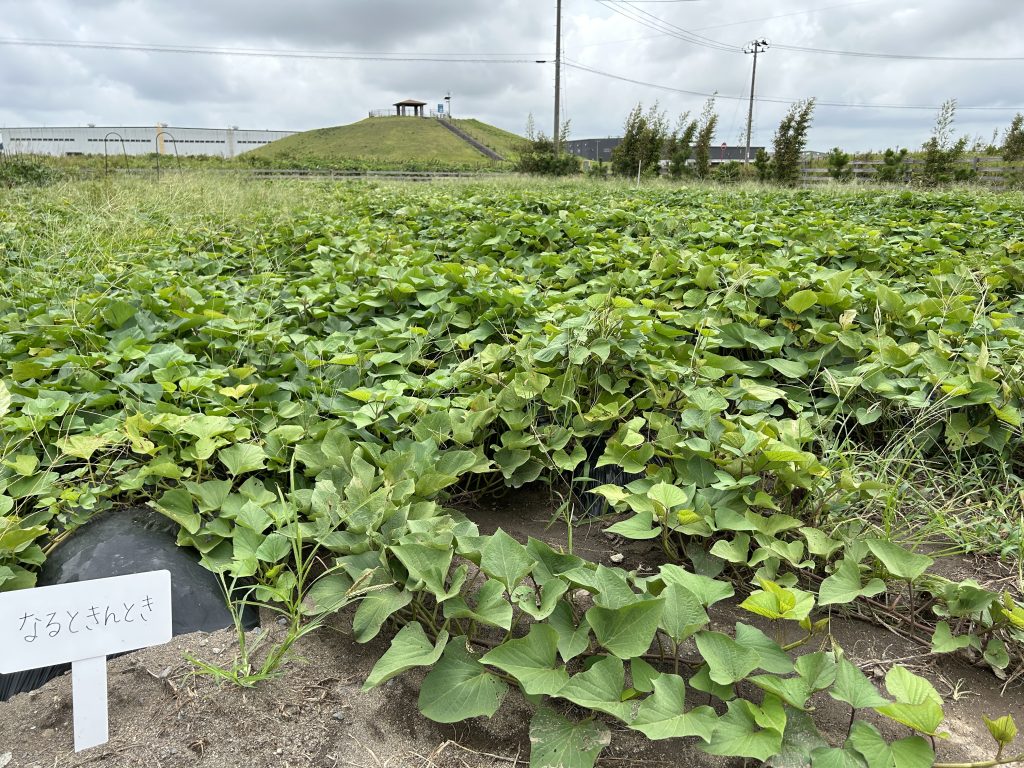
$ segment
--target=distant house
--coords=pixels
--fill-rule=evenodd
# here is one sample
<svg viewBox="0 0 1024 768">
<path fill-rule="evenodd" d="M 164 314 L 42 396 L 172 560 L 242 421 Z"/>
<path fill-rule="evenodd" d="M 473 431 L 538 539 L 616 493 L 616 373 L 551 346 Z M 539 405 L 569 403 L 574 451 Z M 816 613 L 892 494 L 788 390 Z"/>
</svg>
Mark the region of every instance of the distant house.
<svg viewBox="0 0 1024 768">
<path fill-rule="evenodd" d="M 613 149 L 623 140 L 619 137 L 607 137 L 609 138 L 570 140 L 565 145 L 568 152 L 585 160 L 610 162 Z M 714 165 L 730 162 L 742 162 L 746 154 L 746 146 L 727 146 L 712 146 L 710 162 Z M 761 147 L 751 146 L 750 151 L 750 160 L 753 161 Z"/>
</svg>

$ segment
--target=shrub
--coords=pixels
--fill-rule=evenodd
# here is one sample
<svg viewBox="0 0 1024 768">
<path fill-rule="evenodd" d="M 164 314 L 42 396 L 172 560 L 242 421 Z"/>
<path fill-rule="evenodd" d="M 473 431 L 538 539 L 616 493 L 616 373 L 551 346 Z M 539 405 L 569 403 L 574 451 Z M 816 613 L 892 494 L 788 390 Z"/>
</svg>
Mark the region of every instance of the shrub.
<svg viewBox="0 0 1024 768">
<path fill-rule="evenodd" d="M 554 141 L 542 132 L 534 132 L 532 115 L 527 123 L 527 140 L 515 164 L 515 170 L 521 173 L 546 176 L 565 176 L 578 173 L 580 169 L 579 159 L 573 155 L 560 151 L 556 152 Z M 560 143 L 563 147 L 568 137 L 568 123 L 564 123 L 561 132 Z"/>
<path fill-rule="evenodd" d="M 714 177 L 719 181 L 726 183 L 733 183 L 739 181 L 743 175 L 743 168 L 742 164 L 736 161 L 730 161 L 719 165 L 714 170 Z"/>
<path fill-rule="evenodd" d="M 796 185 L 799 181 L 801 155 L 806 146 L 808 131 L 812 120 L 815 101 L 813 98 L 794 104 L 780 123 L 773 140 L 774 177 L 777 182 L 787 185 Z"/>
<path fill-rule="evenodd" d="M 772 179 L 774 174 L 774 164 L 772 158 L 764 148 L 759 148 L 754 159 L 754 164 L 759 182 L 766 183 Z"/>
<path fill-rule="evenodd" d="M 885 151 L 882 160 L 882 165 L 878 166 L 875 173 L 875 180 L 884 183 L 901 183 L 907 181 L 908 169 L 906 162 L 908 155 L 908 150 L 904 148 L 897 152 L 890 148 Z"/>
<path fill-rule="evenodd" d="M 827 157 L 829 173 L 832 179 L 841 182 L 849 182 L 853 177 L 853 171 L 850 165 L 850 155 L 842 151 L 840 147 L 836 147 L 831 150 Z"/>
<path fill-rule="evenodd" d="M 32 157 L 15 156 L 0 158 L 0 186 L 11 188 L 18 186 L 42 186 L 52 183 L 63 176 L 60 172 L 40 159 Z"/>
<path fill-rule="evenodd" d="M 668 139 L 666 151 L 669 161 L 669 174 L 674 179 L 681 179 L 688 171 L 688 164 L 692 155 L 694 138 L 699 126 L 698 120 L 689 120 L 689 112 L 680 116 L 677 128 Z"/>
<path fill-rule="evenodd" d="M 710 176 L 711 170 L 710 160 L 711 152 L 711 146 L 718 123 L 718 116 L 714 110 L 714 99 L 710 98 L 706 103 L 701 115 L 700 124 L 697 134 L 695 150 L 695 171 L 697 176 L 702 179 Z"/>
<path fill-rule="evenodd" d="M 1007 130 L 1002 147 L 1002 156 L 1005 161 L 1012 162 L 1024 160 L 1024 114 L 1018 113 L 1013 119 L 1010 126 Z"/>
<path fill-rule="evenodd" d="M 924 153 L 924 163 L 921 177 L 924 184 L 928 186 L 936 186 L 956 181 L 965 181 L 973 175 L 970 169 L 956 168 L 963 158 L 969 140 L 965 136 L 953 141 L 953 125 L 955 118 L 957 103 L 955 99 L 949 99 L 941 105 L 930 139 L 923 145 Z"/>
<path fill-rule="evenodd" d="M 668 133 L 666 120 L 664 113 L 658 111 L 657 104 L 652 105 L 645 114 L 642 105 L 638 103 L 627 117 L 622 141 L 612 152 L 612 169 L 615 174 L 631 177 L 637 174 L 649 175 L 658 173 L 663 149 Z"/>
</svg>

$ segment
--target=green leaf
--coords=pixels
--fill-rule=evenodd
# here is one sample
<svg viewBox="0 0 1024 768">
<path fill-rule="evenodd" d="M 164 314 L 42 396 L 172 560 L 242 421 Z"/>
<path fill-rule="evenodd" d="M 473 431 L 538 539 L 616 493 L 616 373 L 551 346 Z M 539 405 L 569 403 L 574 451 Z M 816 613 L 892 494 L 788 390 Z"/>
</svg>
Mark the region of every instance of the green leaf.
<svg viewBox="0 0 1024 768">
<path fill-rule="evenodd" d="M 19 475 L 23 477 L 30 477 L 34 475 L 39 465 L 39 458 L 33 453 L 24 453 L 16 455 L 13 459 L 4 460 L 0 463 L 15 471 Z"/>
<path fill-rule="evenodd" d="M 973 636 L 969 635 L 953 637 L 949 625 L 946 621 L 941 621 L 936 624 L 936 628 L 932 638 L 932 647 L 931 652 L 937 654 L 951 653 L 968 647 L 972 644 Z"/>
<path fill-rule="evenodd" d="M 897 701 L 913 704 L 933 703 L 941 708 L 942 700 L 938 693 L 928 680 L 920 676 L 915 675 L 905 668 L 897 665 L 891 668 L 886 676 L 885 682 L 887 690 Z"/>
<path fill-rule="evenodd" d="M 585 671 L 575 675 L 557 692 L 557 696 L 568 700 L 582 707 L 606 713 L 627 723 L 632 717 L 632 704 L 621 701 L 624 690 L 625 671 L 621 660 L 613 656 L 604 656 Z"/>
<path fill-rule="evenodd" d="M 909 581 L 913 581 L 922 575 L 934 562 L 933 558 L 913 553 L 897 545 L 885 541 L 870 539 L 866 543 L 871 552 L 879 559 L 890 574 L 894 577 Z"/>
<path fill-rule="evenodd" d="M 190 534 L 198 533 L 202 524 L 202 520 L 199 514 L 194 511 L 192 496 L 185 489 L 176 488 L 164 492 L 159 499 L 151 503 L 159 512 L 180 525 Z"/>
<path fill-rule="evenodd" d="M 32 542 L 49 532 L 47 526 L 26 526 L 16 517 L 10 518 L 0 517 L 0 558 L 12 554 L 18 554 L 29 548 Z"/>
<path fill-rule="evenodd" d="M 739 607 L 772 620 L 786 619 L 800 622 L 808 616 L 814 605 L 814 595 L 801 590 L 785 588 L 769 580 L 763 579 L 758 580 L 763 589 L 754 591 Z"/>
<path fill-rule="evenodd" d="M 654 693 L 646 698 L 641 704 L 636 717 L 630 724 L 631 728 L 645 734 L 649 739 L 656 740 L 687 737 L 698 737 L 709 743 L 718 720 L 712 708 L 705 706 L 685 712 L 685 685 L 683 679 L 673 674 L 661 674 L 653 680 Z"/>
<path fill-rule="evenodd" d="M 548 620 L 549 625 L 558 633 L 558 651 L 563 660 L 567 662 L 584 652 L 589 646 L 589 639 L 590 627 L 585 617 L 577 627 L 574 621 L 573 611 L 567 602 L 563 601 L 558 603 Z"/>
<path fill-rule="evenodd" d="M 798 710 L 806 709 L 806 703 L 812 694 L 809 684 L 803 678 L 782 678 L 772 675 L 763 675 L 749 678 L 749 681 L 766 692 L 775 695 L 788 705 Z"/>
<path fill-rule="evenodd" d="M 569 678 L 564 666 L 556 666 L 558 635 L 554 629 L 546 624 L 534 624 L 526 637 L 506 641 L 481 657 L 481 663 L 499 668 L 516 679 L 527 695 L 555 695 L 567 683 Z"/>
<path fill-rule="evenodd" d="M 227 480 L 212 480 L 200 483 L 186 482 L 185 486 L 198 502 L 200 511 L 206 513 L 218 511 L 226 501 L 232 489 L 232 482 Z"/>
<path fill-rule="evenodd" d="M 671 510 L 676 507 L 688 504 L 689 500 L 688 496 L 685 491 L 677 487 L 664 482 L 660 482 L 647 491 L 647 497 L 662 506 L 666 511 Z"/>
<path fill-rule="evenodd" d="M 802 655 L 795 662 L 796 671 L 807 684 L 811 691 L 815 692 L 827 689 L 835 682 L 837 674 L 836 663 L 831 653 L 815 652 Z"/>
<path fill-rule="evenodd" d="M 496 579 L 504 584 L 510 595 L 537 563 L 529 554 L 524 546 L 499 528 L 489 539 L 482 549 L 480 567 L 490 577 Z"/>
<path fill-rule="evenodd" d="M 660 526 L 655 526 L 653 511 L 648 510 L 637 514 L 632 517 L 610 526 L 607 531 L 612 534 L 616 534 L 631 540 L 648 540 L 660 537 L 662 530 Z"/>
<path fill-rule="evenodd" d="M 879 579 L 871 579 L 866 585 L 862 584 L 860 567 L 852 558 L 844 558 L 838 565 L 833 574 L 825 579 L 820 586 L 818 596 L 818 602 L 821 607 L 836 604 L 844 604 L 852 602 L 859 597 L 871 597 L 884 592 L 886 588 L 884 582 Z"/>
<path fill-rule="evenodd" d="M 811 753 L 811 768 L 868 768 L 867 761 L 851 748 L 844 749 L 834 748 L 818 748 Z"/>
<path fill-rule="evenodd" d="M 1001 748 L 1007 747 L 1016 739 L 1018 732 L 1017 727 L 1012 716 L 1008 715 L 992 720 L 983 715 L 983 719 L 991 735 Z"/>
<path fill-rule="evenodd" d="M 875 707 L 875 711 L 912 729 L 927 735 L 948 738 L 948 734 L 938 733 L 937 730 L 943 719 L 942 701 L 932 685 L 924 678 L 913 674 L 901 666 L 895 666 L 886 674 L 886 688 L 897 702 Z"/>
<path fill-rule="evenodd" d="M 724 686 L 714 682 L 710 677 L 710 669 L 708 665 L 704 663 L 689 680 L 690 687 L 715 697 L 722 701 L 729 701 L 736 697 L 735 691 L 732 685 Z"/>
<path fill-rule="evenodd" d="M 476 606 L 471 608 L 462 595 L 458 595 L 443 603 L 444 615 L 447 619 L 468 619 L 483 624 L 499 627 L 508 631 L 511 627 L 513 612 L 512 606 L 504 597 L 505 586 L 500 582 L 489 578 L 476 592 Z"/>
<path fill-rule="evenodd" d="M 586 612 L 586 618 L 600 645 L 620 658 L 627 659 L 641 655 L 648 650 L 654 638 L 665 604 L 661 599 L 637 601 L 619 608 L 606 608 L 596 605 Z"/>
<path fill-rule="evenodd" d="M 678 644 L 708 624 L 710 620 L 706 611 L 697 598 L 688 590 L 676 584 L 669 584 L 658 596 L 665 601 L 665 606 L 660 622 L 660 627 Z"/>
<path fill-rule="evenodd" d="M 421 714 L 436 722 L 452 723 L 479 716 L 491 717 L 497 710 L 508 688 L 506 683 L 486 669 L 466 648 L 466 637 L 457 637 L 449 641 L 440 660 L 428 674 L 421 685 L 418 703 Z"/>
<path fill-rule="evenodd" d="M 709 667 L 709 674 L 712 681 L 722 685 L 731 685 L 744 679 L 758 666 L 759 658 L 757 652 L 741 645 L 726 635 L 717 632 L 703 631 L 695 636 L 697 646 L 700 653 Z"/>
<path fill-rule="evenodd" d="M 593 768 L 599 753 L 610 743 L 611 735 L 606 727 L 594 720 L 574 723 L 546 707 L 541 707 L 531 720 L 530 729 L 531 754 L 530 768 Z"/>
<path fill-rule="evenodd" d="M 303 614 L 313 616 L 322 615 L 335 612 L 349 604 L 353 599 L 349 592 L 353 585 L 353 580 L 343 573 L 333 573 L 321 576 L 310 587 L 303 601 Z"/>
<path fill-rule="evenodd" d="M 559 600 L 568 590 L 568 583 L 558 578 L 550 578 L 544 581 L 540 589 L 540 599 L 538 600 L 536 591 L 530 586 L 524 584 L 518 587 L 513 591 L 512 600 L 522 611 L 538 622 L 548 618 L 555 608 Z"/>
<path fill-rule="evenodd" d="M 630 669 L 633 689 L 639 692 L 650 693 L 654 691 L 653 681 L 660 673 L 651 665 L 640 657 L 634 657 L 630 662 Z"/>
<path fill-rule="evenodd" d="M 412 542 L 392 546 L 391 550 L 407 570 L 409 577 L 407 586 L 412 590 L 426 589 L 440 602 L 455 596 L 445 586 L 454 552 L 447 548 L 443 550 L 432 546 Z"/>
<path fill-rule="evenodd" d="M 996 669 L 1004 669 L 1010 664 L 1010 659 L 1004 641 L 998 638 L 992 637 L 986 646 L 983 656 L 985 662 Z"/>
<path fill-rule="evenodd" d="M 928 742 L 919 735 L 888 744 L 875 727 L 863 721 L 858 720 L 854 724 L 847 744 L 864 758 L 869 768 L 931 768 L 935 760 L 935 755 Z"/>
<path fill-rule="evenodd" d="M 262 533 L 270 526 L 273 521 L 269 514 L 260 506 L 248 500 L 236 513 L 234 518 L 236 524 L 257 533 Z"/>
<path fill-rule="evenodd" d="M 292 539 L 275 531 L 270 533 L 259 546 L 256 551 L 256 557 L 263 562 L 272 563 L 276 563 L 284 559 L 292 554 Z"/>
<path fill-rule="evenodd" d="M 678 566 L 669 564 L 661 566 L 660 575 L 667 584 L 677 584 L 683 587 L 693 594 L 702 604 L 706 608 L 722 600 L 730 598 L 734 595 L 734 589 L 730 583 L 716 580 L 708 577 L 689 572 Z"/>
<path fill-rule="evenodd" d="M 785 302 L 785 306 L 796 314 L 801 314 L 815 305 L 818 301 L 818 294 L 811 290 L 803 290 L 794 294 Z"/>
<path fill-rule="evenodd" d="M 719 540 L 711 547 L 711 554 L 733 564 L 747 565 L 750 554 L 750 546 L 751 538 L 749 534 L 745 533 L 740 533 L 731 541 Z"/>
<path fill-rule="evenodd" d="M 238 443 L 227 448 L 221 449 L 218 453 L 218 458 L 234 477 L 250 472 L 256 471 L 264 468 L 266 456 L 263 447 L 247 443 Z"/>
<path fill-rule="evenodd" d="M 434 665 L 441 656 L 449 637 L 447 632 L 441 631 L 436 644 L 430 641 L 419 622 L 413 622 L 403 627 L 394 638 L 389 648 L 374 666 L 361 690 L 367 691 L 414 667 Z"/>
<path fill-rule="evenodd" d="M 763 719 L 765 712 L 754 704 L 741 698 L 728 702 L 728 712 L 719 719 L 710 744 L 702 749 L 709 754 L 718 756 L 743 757 L 766 761 L 778 753 L 782 749 L 783 729 L 767 728 L 759 728 L 758 719 Z"/>
<path fill-rule="evenodd" d="M 808 551 L 812 556 L 828 559 L 837 551 L 843 547 L 842 541 L 831 538 L 818 529 L 807 527 L 803 527 L 799 530 L 804 536 L 807 542 Z"/>
<path fill-rule="evenodd" d="M 405 590 L 400 590 L 392 585 L 384 589 L 371 592 L 361 598 L 353 619 L 353 635 L 357 642 L 365 643 L 377 636 L 383 624 L 389 617 L 409 604 L 412 600 L 412 594 Z"/>
<path fill-rule="evenodd" d="M 757 668 L 773 674 L 789 674 L 795 670 L 792 660 L 788 654 L 782 650 L 781 646 L 757 628 L 741 623 L 736 623 L 735 632 L 736 641 L 743 647 L 755 652 L 758 656 Z"/>
<path fill-rule="evenodd" d="M 4 381 L 0 379 L 0 420 L 9 413 L 12 400 L 9 390 Z"/>
<path fill-rule="evenodd" d="M 860 669 L 845 658 L 840 658 L 837 663 L 836 670 L 836 681 L 829 694 L 832 698 L 846 703 L 855 709 L 863 709 L 884 706 L 887 702 Z"/>
</svg>

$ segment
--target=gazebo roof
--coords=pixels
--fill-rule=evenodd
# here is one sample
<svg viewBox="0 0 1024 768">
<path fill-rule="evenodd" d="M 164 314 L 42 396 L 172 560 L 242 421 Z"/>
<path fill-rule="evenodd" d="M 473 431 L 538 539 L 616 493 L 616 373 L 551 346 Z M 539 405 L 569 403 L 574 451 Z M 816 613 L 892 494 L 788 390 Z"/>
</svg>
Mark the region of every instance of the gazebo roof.
<svg viewBox="0 0 1024 768">
<path fill-rule="evenodd" d="M 425 102 L 412 99 L 407 99 L 402 101 L 398 102 L 393 105 L 397 107 L 404 106 L 415 107 L 422 106 L 426 106 L 427 103 Z"/>
</svg>

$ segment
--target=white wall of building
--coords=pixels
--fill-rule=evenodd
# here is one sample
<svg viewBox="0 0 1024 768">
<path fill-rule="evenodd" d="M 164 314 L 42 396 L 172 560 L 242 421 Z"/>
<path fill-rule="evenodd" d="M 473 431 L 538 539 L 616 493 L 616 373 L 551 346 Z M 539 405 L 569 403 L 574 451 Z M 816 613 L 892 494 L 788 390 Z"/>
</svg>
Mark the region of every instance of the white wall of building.
<svg viewBox="0 0 1024 768">
<path fill-rule="evenodd" d="M 217 156 L 230 158 L 293 134 L 289 131 L 246 130 L 240 129 L 214 129 L 154 126 L 147 127 L 0 127 L 3 147 L 6 153 L 63 156 L 70 154 L 104 154 L 104 143 L 106 138 L 106 152 L 111 155 L 121 155 L 123 149 L 130 155 L 142 155 L 160 151 L 164 154 L 174 156 L 176 147 L 178 156 Z"/>
</svg>

